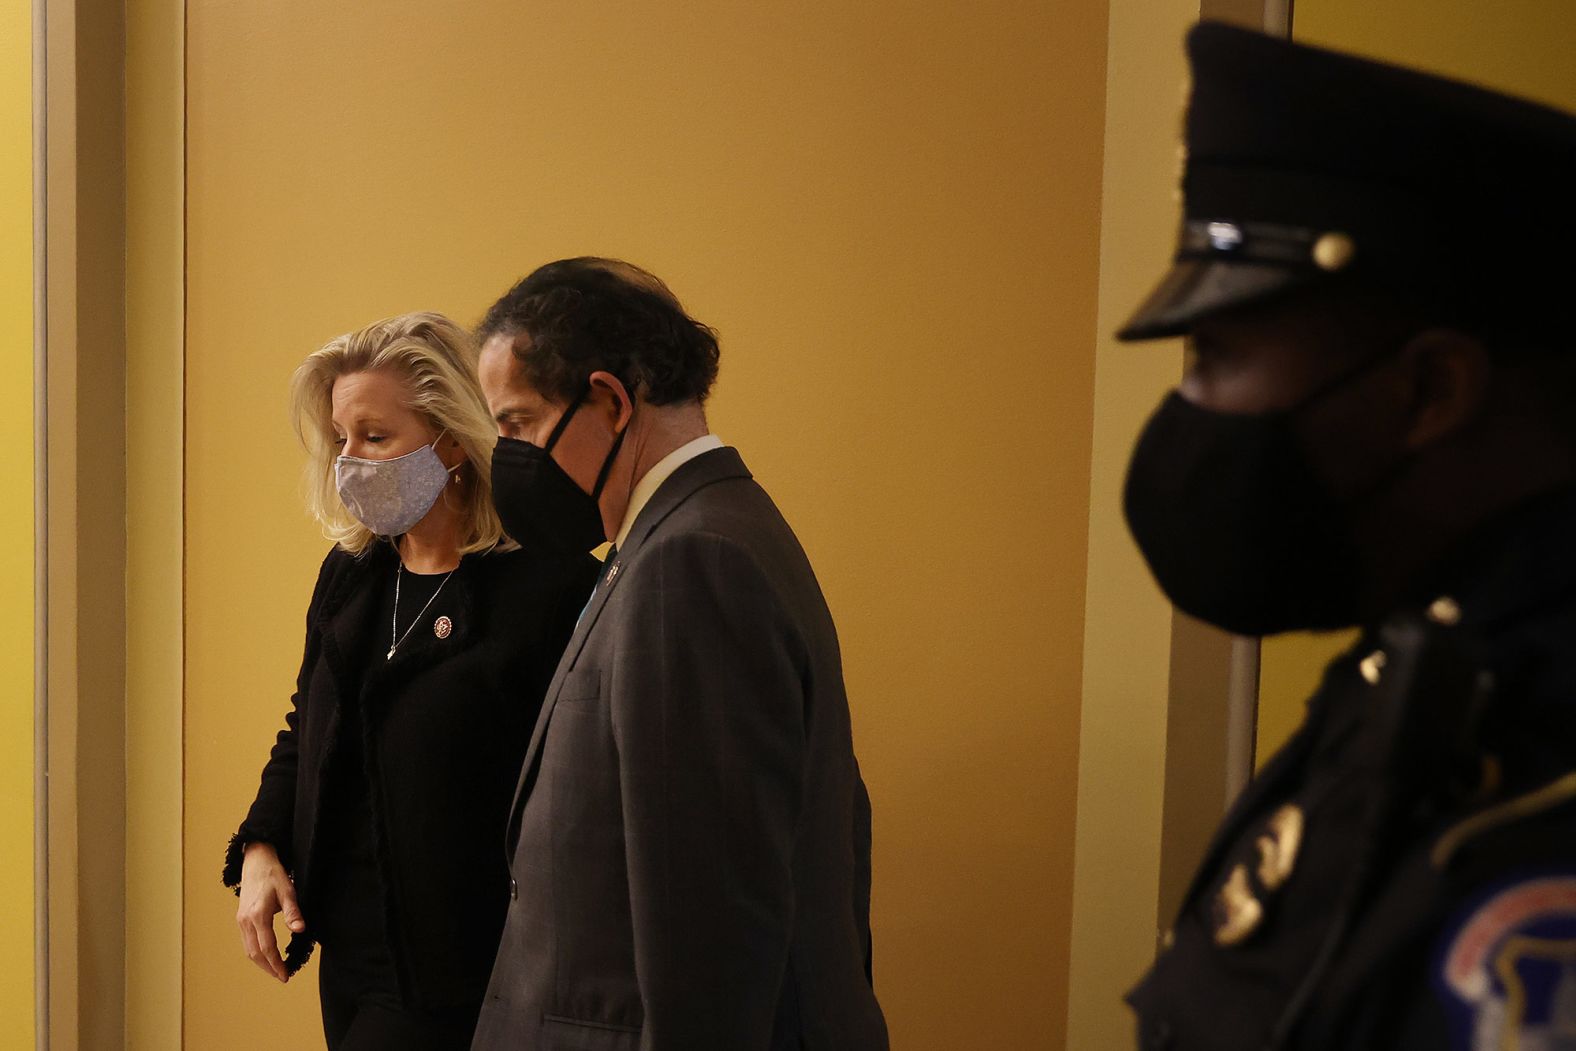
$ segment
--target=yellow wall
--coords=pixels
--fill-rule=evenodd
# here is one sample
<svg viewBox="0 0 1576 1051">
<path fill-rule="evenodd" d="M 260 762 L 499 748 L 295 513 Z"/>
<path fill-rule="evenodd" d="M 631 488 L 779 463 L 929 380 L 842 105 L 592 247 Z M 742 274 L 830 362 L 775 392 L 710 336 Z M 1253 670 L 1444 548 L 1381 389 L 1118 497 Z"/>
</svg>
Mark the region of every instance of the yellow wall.
<svg viewBox="0 0 1576 1051">
<path fill-rule="evenodd" d="M 1294 633 L 1266 639 L 1261 645 L 1259 694 L 1256 732 L 1255 765 L 1260 768 L 1294 732 L 1304 717 L 1307 702 L 1320 682 L 1324 668 L 1333 657 L 1353 643 L 1357 634 L 1354 630 L 1330 633 Z"/>
<path fill-rule="evenodd" d="M 1491 4 L 1465 0 L 1296 0 L 1293 33 L 1299 41 L 1344 49 L 1473 81 L 1576 111 L 1576 64 L 1571 61 L 1572 44 L 1576 41 L 1576 6 L 1555 0 L 1498 0 Z"/>
<path fill-rule="evenodd" d="M 1576 5 L 1546 0 L 1500 0 L 1492 5 L 1470 0 L 1296 0 L 1293 34 L 1299 41 L 1347 50 L 1475 81 L 1576 111 L 1576 65 L 1570 58 L 1572 41 L 1576 41 Z M 1321 636 L 1301 634 L 1268 640 L 1263 647 L 1259 716 L 1258 759 L 1261 764 L 1301 721 L 1303 706 L 1328 659 L 1351 642 L 1350 633 Z"/>
<path fill-rule="evenodd" d="M 572 253 L 619 254 L 654 269 L 724 338 L 723 372 L 712 420 L 778 499 L 815 561 L 842 632 L 859 750 L 875 803 L 877 981 L 898 1048 L 1057 1048 L 1063 1041 L 1078 744 L 1107 22 L 1105 0 L 998 0 L 951 6 L 908 0 L 761 5 L 714 0 L 596 4 L 240 4 L 195 0 L 188 5 L 187 602 L 185 841 L 185 1046 L 229 1049 L 311 1047 L 318 1036 L 312 976 L 281 991 L 239 954 L 231 898 L 218 887 L 219 852 L 250 798 L 299 656 L 302 612 L 323 545 L 299 507 L 296 451 L 282 409 L 289 370 L 324 338 L 387 313 L 434 307 L 468 321 L 533 264 Z"/>
<path fill-rule="evenodd" d="M 4 349 L 6 381 L 0 390 L 0 512 L 0 578 L 8 592 L 0 607 L 0 723 L 6 730 L 0 737 L 0 860 L 0 1013 L 6 1046 L 33 1047 L 35 1022 L 34 909 L 34 473 L 33 348 L 34 344 L 32 6 L 29 0 L 0 1 L 0 348 Z"/>
<path fill-rule="evenodd" d="M 1121 998 L 1152 960 L 1157 937 L 1172 611 L 1144 565 L 1122 520 L 1120 490 L 1133 442 L 1148 415 L 1181 373 L 1180 348 L 1173 342 L 1139 346 L 1119 345 L 1110 337 L 1164 271 L 1174 246 L 1179 171 L 1177 148 L 1186 74 L 1181 40 L 1187 26 L 1199 17 L 1199 0 L 1110 0 L 1099 306 L 1093 412 L 1082 693 L 1082 713 L 1067 1047 L 1074 1050 L 1127 1047 L 1133 1035 L 1131 1015 Z"/>
</svg>

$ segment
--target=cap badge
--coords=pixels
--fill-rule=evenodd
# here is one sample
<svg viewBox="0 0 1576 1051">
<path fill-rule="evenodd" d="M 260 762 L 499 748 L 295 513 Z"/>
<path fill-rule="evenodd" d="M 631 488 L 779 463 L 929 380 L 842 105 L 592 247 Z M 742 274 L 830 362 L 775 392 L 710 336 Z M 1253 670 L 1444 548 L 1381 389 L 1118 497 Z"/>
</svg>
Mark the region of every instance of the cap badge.
<svg viewBox="0 0 1576 1051">
<path fill-rule="evenodd" d="M 1206 232 L 1211 248 L 1220 252 L 1234 252 L 1242 246 L 1244 238 L 1241 228 L 1234 223 L 1222 221 L 1209 222 L 1206 228 Z"/>
</svg>

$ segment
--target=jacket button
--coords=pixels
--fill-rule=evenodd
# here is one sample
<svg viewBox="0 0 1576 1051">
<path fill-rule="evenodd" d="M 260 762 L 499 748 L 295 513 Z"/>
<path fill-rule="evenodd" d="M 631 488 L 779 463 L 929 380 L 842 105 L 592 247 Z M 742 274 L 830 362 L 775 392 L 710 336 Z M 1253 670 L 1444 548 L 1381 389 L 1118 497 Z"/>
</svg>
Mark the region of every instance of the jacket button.
<svg viewBox="0 0 1576 1051">
<path fill-rule="evenodd" d="M 511 878 L 510 883 L 510 896 L 511 900 L 518 900 L 518 885 L 515 879 Z"/>
</svg>

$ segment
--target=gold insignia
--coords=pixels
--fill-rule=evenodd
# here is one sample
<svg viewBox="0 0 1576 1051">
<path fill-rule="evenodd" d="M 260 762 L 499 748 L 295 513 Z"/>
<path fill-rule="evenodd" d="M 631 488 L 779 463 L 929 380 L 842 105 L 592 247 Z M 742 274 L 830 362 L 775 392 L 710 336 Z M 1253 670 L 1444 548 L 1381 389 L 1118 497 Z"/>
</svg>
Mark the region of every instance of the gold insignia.
<svg viewBox="0 0 1576 1051">
<path fill-rule="evenodd" d="M 1246 867 L 1240 864 L 1235 867 L 1217 895 L 1214 904 L 1215 933 L 1214 942 L 1223 947 L 1238 945 L 1255 931 L 1263 920 L 1264 912 L 1262 904 L 1253 896 Z"/>
<path fill-rule="evenodd" d="M 1322 235 L 1316 240 L 1312 248 L 1312 258 L 1316 265 L 1323 270 L 1332 272 L 1342 270 L 1350 264 L 1356 253 L 1356 245 L 1351 236 L 1340 232 L 1330 232 Z"/>
<path fill-rule="evenodd" d="M 1257 870 L 1260 882 L 1267 891 L 1275 891 L 1283 885 L 1294 869 L 1298 856 L 1305 823 L 1304 814 L 1300 807 L 1288 803 L 1274 813 L 1267 824 L 1266 833 L 1257 839 L 1256 844 L 1259 854 Z"/>
<path fill-rule="evenodd" d="M 1435 623 L 1445 626 L 1453 626 L 1459 623 L 1462 613 L 1460 606 L 1454 599 L 1448 596 L 1442 596 L 1434 601 L 1428 608 L 1427 613 L 1428 618 Z"/>
<path fill-rule="evenodd" d="M 1535 790 L 1484 810 L 1476 812 L 1448 830 L 1436 841 L 1430 853 L 1431 863 L 1436 870 L 1443 870 L 1454 854 L 1466 843 L 1488 831 L 1551 809 L 1576 798 L 1576 772 L 1570 772 Z"/>
<path fill-rule="evenodd" d="M 1576 994 L 1576 941 L 1515 934 L 1507 939 L 1494 960 L 1494 968 L 1506 992 L 1501 1032 L 1510 1036 L 1496 1045 L 1505 1048 L 1564 1047 L 1573 1035 L 1570 1014 Z M 1517 1039 L 1518 1034 L 1531 1036 L 1532 1018 L 1538 1016 L 1540 1036 L 1547 1034 L 1548 1044 Z"/>
<path fill-rule="evenodd" d="M 1363 659 L 1359 665 L 1359 670 L 1363 679 L 1370 685 L 1377 685 L 1380 681 L 1382 671 L 1387 663 L 1387 656 L 1383 650 L 1376 650 Z"/>
</svg>

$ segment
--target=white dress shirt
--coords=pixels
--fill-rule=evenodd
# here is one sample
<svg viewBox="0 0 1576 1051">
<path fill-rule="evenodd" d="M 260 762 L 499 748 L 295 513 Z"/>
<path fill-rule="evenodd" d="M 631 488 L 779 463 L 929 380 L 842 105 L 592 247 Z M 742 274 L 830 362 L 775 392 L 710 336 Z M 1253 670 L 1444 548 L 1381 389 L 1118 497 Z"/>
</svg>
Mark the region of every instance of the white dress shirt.
<svg viewBox="0 0 1576 1051">
<path fill-rule="evenodd" d="M 620 529 L 614 541 L 616 547 L 622 548 L 638 516 L 663 483 L 686 463 L 705 453 L 726 447 L 716 435 L 706 434 L 676 449 L 655 464 L 635 485 Z"/>
</svg>

